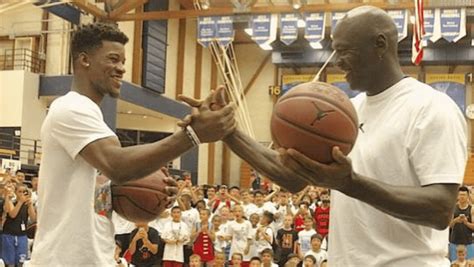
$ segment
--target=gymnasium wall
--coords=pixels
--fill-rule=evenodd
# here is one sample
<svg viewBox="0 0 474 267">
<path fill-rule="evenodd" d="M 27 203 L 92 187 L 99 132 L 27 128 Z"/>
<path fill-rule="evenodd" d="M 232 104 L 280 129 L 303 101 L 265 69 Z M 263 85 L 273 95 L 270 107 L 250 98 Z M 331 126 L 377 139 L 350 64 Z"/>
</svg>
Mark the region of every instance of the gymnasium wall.
<svg viewBox="0 0 474 267">
<path fill-rule="evenodd" d="M 23 81 L 24 71 L 0 71 L 0 127 L 12 127 L 17 126 L 21 127 L 22 119 L 22 111 L 23 91 L 24 79 Z"/>
</svg>

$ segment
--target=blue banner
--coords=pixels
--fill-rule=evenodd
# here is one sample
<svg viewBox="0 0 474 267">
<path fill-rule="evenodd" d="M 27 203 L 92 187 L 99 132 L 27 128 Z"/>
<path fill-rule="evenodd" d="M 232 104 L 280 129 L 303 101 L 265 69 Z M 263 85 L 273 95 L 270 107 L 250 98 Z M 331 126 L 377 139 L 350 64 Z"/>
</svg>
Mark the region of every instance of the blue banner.
<svg viewBox="0 0 474 267">
<path fill-rule="evenodd" d="M 425 34 L 423 37 L 423 41 L 427 41 L 431 39 L 433 35 L 434 31 L 435 19 L 435 11 L 431 9 L 425 9 L 423 13 L 424 15 L 424 24 Z"/>
<path fill-rule="evenodd" d="M 441 9 L 440 14 L 441 34 L 444 39 L 450 42 L 455 42 L 464 37 L 466 33 L 465 16 L 465 9 Z"/>
<path fill-rule="evenodd" d="M 408 15 L 408 11 L 406 10 L 389 10 L 387 13 L 391 16 L 394 21 L 395 22 L 398 33 L 398 40 L 399 42 L 405 38 L 406 38 L 408 33 L 407 29 Z"/>
<path fill-rule="evenodd" d="M 305 37 L 313 48 L 322 48 L 320 44 L 320 40 L 321 41 L 324 39 L 325 31 L 325 14 L 324 12 L 321 12 L 317 13 L 309 13 L 305 14 L 306 27 L 305 28 Z"/>
<path fill-rule="evenodd" d="M 231 16 L 224 16 L 220 17 L 215 17 L 215 20 L 217 24 L 216 35 L 216 39 L 219 45 L 223 46 L 227 46 L 230 42 L 232 42 L 234 38 L 233 17 Z"/>
<path fill-rule="evenodd" d="M 215 39 L 216 35 L 216 29 L 217 29 L 214 17 L 199 17 L 197 23 L 198 21 L 197 32 L 197 40 L 202 46 L 207 47 L 208 47 L 211 42 Z"/>
<path fill-rule="evenodd" d="M 271 19 L 272 15 L 270 14 L 262 14 L 264 15 L 259 15 L 253 16 L 252 21 L 252 38 L 257 44 L 262 45 L 266 43 L 270 39 L 271 35 Z"/>
<path fill-rule="evenodd" d="M 331 22 L 331 37 L 332 39 L 332 34 L 334 31 L 338 21 L 347 13 L 345 12 L 334 12 L 332 13 Z"/>
<path fill-rule="evenodd" d="M 280 21 L 280 39 L 285 45 L 289 45 L 295 41 L 297 39 L 298 35 L 298 26 L 297 28 L 298 16 L 295 14 L 281 14 Z"/>
</svg>

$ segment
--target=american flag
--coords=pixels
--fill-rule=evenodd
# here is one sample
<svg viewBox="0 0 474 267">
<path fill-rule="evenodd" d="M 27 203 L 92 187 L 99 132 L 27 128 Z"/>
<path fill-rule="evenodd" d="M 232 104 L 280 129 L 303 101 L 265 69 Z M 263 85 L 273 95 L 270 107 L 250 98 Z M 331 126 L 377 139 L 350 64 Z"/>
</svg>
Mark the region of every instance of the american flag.
<svg viewBox="0 0 474 267">
<path fill-rule="evenodd" d="M 422 38 L 425 33 L 424 27 L 423 0 L 414 0 L 415 4 L 415 22 L 413 26 L 413 30 L 412 53 L 412 61 L 415 65 L 419 65 L 422 60 L 423 56 Z"/>
</svg>

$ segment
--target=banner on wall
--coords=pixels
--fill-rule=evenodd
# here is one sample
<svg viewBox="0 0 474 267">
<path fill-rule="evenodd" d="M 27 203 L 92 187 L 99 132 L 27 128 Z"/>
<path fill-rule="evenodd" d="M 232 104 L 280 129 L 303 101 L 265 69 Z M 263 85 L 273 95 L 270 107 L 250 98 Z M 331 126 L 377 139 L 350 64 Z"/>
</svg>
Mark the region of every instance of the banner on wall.
<svg viewBox="0 0 474 267">
<path fill-rule="evenodd" d="M 252 28 L 252 38 L 259 46 L 263 47 L 268 46 L 276 39 L 277 21 L 277 14 L 263 14 L 257 15 L 252 17 L 252 22 L 251 20 Z"/>
<path fill-rule="evenodd" d="M 11 173 L 9 174 L 15 174 L 16 171 L 20 169 L 21 169 L 21 162 L 20 160 L 2 159 L 1 160 L 1 172 L 4 173 L 8 171 Z"/>
<path fill-rule="evenodd" d="M 215 17 L 216 25 L 216 40 L 220 46 L 226 46 L 233 41 L 234 37 L 233 18 L 232 16 L 223 16 L 221 17 Z"/>
<path fill-rule="evenodd" d="M 318 13 L 306 13 L 305 16 L 306 27 L 305 28 L 305 38 L 309 43 L 312 48 L 317 49 L 321 49 L 322 47 L 320 43 L 324 38 L 325 32 L 325 12 L 320 12 Z"/>
<path fill-rule="evenodd" d="M 351 90 L 350 87 L 349 83 L 346 81 L 345 76 L 344 74 L 327 74 L 327 80 L 326 82 L 335 86 L 342 90 L 350 98 L 354 97 L 360 93 L 359 91 Z"/>
<path fill-rule="evenodd" d="M 216 38 L 216 31 L 217 29 L 214 17 L 198 17 L 197 24 L 198 22 L 197 29 L 197 40 L 202 46 L 207 47 L 209 46 L 212 41 Z"/>
<path fill-rule="evenodd" d="M 405 38 L 407 37 L 408 33 L 407 29 L 408 21 L 408 10 L 390 10 L 386 12 L 391 16 L 394 21 L 395 22 L 398 33 L 398 40 L 399 42 Z"/>
<path fill-rule="evenodd" d="M 456 42 L 462 38 L 466 35 L 466 8 L 460 9 L 440 9 L 440 19 L 441 37 L 450 42 Z"/>
<path fill-rule="evenodd" d="M 456 103 L 464 115 L 466 108 L 466 93 L 465 78 L 465 74 L 426 74 L 425 82 L 437 90 L 446 94 L 452 98 Z"/>
<path fill-rule="evenodd" d="M 298 27 L 297 25 L 298 21 L 298 17 L 297 15 L 292 13 L 287 13 L 289 14 L 281 14 L 280 21 L 280 39 L 285 45 L 289 45 L 296 41 L 298 36 Z"/>
<path fill-rule="evenodd" d="M 313 74 L 303 74 L 301 75 L 282 75 L 282 81 L 281 92 L 280 96 L 283 95 L 290 90 L 290 89 L 299 84 L 308 82 L 312 81 L 315 75 Z"/>
<path fill-rule="evenodd" d="M 331 15 L 331 35 L 330 33 L 331 38 L 338 21 L 347 13 L 345 12 L 332 12 Z"/>
<path fill-rule="evenodd" d="M 423 45 L 426 46 L 428 41 L 434 42 L 438 41 L 441 37 L 440 16 L 439 18 L 440 10 L 438 9 L 425 9 L 424 12 L 424 21 L 425 33 L 423 37 Z"/>
</svg>

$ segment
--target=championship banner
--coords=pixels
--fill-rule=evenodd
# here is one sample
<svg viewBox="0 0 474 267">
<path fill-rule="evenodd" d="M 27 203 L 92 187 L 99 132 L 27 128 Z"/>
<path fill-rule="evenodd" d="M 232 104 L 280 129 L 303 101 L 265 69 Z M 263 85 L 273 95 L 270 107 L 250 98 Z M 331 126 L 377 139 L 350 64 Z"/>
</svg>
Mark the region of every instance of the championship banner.
<svg viewBox="0 0 474 267">
<path fill-rule="evenodd" d="M 327 80 L 326 82 L 335 86 L 344 91 L 349 98 L 353 98 L 354 97 L 360 93 L 359 91 L 351 90 L 350 87 L 349 83 L 346 81 L 345 76 L 344 74 L 327 74 Z"/>
<path fill-rule="evenodd" d="M 215 17 L 216 25 L 217 23 L 216 34 L 216 40 L 220 46 L 226 46 L 233 41 L 234 37 L 233 18 L 232 16 L 223 16 L 221 17 Z"/>
<path fill-rule="evenodd" d="M 425 33 L 423 37 L 423 46 L 427 46 L 428 40 L 429 40 L 434 43 L 434 42 L 438 41 L 441 37 L 441 33 L 439 17 L 439 9 L 425 9 L 424 12 L 424 21 Z"/>
<path fill-rule="evenodd" d="M 1 159 L 1 167 L 2 173 L 6 173 L 7 171 L 11 174 L 15 174 L 16 171 L 20 169 L 21 169 L 21 161 L 19 160 Z"/>
<path fill-rule="evenodd" d="M 282 75 L 282 81 L 281 92 L 280 96 L 284 95 L 288 91 L 295 86 L 299 84 L 308 82 L 312 81 L 315 75 L 313 74 L 305 74 L 303 75 Z"/>
<path fill-rule="evenodd" d="M 464 115 L 466 108 L 466 93 L 465 78 L 465 74 L 426 74 L 426 80 L 425 82 L 437 90 L 446 94 L 452 98 L 456 103 Z"/>
<path fill-rule="evenodd" d="M 332 39 L 332 35 L 336 27 L 337 23 L 346 13 L 347 12 L 332 12 L 331 15 L 331 32 L 330 36 Z"/>
<path fill-rule="evenodd" d="M 456 42 L 462 38 L 466 35 L 466 8 L 460 9 L 440 9 L 440 20 L 441 36 L 446 40 L 450 42 Z"/>
<path fill-rule="evenodd" d="M 280 21 L 280 39 L 285 45 L 289 45 L 296 41 L 298 36 L 298 26 L 297 28 L 298 17 L 296 14 L 290 13 L 288 14 L 281 14 Z"/>
<path fill-rule="evenodd" d="M 315 49 L 321 49 L 322 47 L 320 43 L 324 38 L 325 34 L 325 12 L 320 12 L 318 13 L 306 13 L 305 16 L 306 25 L 305 30 L 305 37 L 308 41 L 311 47 Z"/>
<path fill-rule="evenodd" d="M 408 33 L 407 29 L 408 21 L 408 10 L 390 10 L 386 12 L 391 16 L 394 21 L 395 22 L 398 33 L 398 43 L 402 40 L 407 37 Z"/>
<path fill-rule="evenodd" d="M 277 15 L 267 14 L 263 14 L 261 15 L 257 15 L 252 17 L 252 39 L 258 44 L 262 47 L 269 46 L 276 38 Z"/>
<path fill-rule="evenodd" d="M 208 47 L 213 40 L 214 42 L 214 40 L 216 36 L 216 29 L 217 29 L 214 17 L 198 17 L 197 24 L 198 22 L 197 29 L 197 41 L 204 47 Z"/>
</svg>

